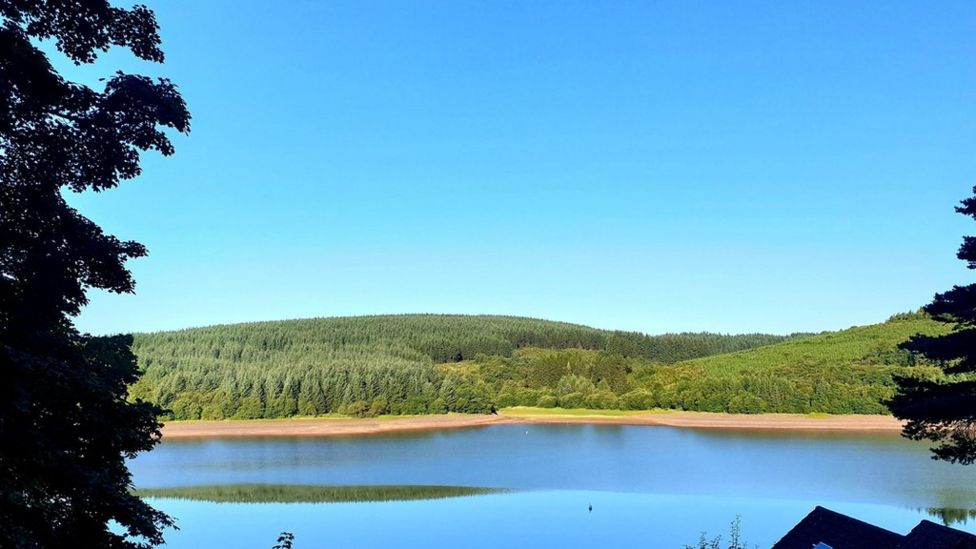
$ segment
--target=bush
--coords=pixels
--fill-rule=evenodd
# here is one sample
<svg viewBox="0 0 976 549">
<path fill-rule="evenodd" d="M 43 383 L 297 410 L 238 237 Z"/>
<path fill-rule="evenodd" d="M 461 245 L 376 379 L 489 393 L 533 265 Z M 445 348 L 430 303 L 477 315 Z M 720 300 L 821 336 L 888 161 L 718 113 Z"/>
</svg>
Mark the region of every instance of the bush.
<svg viewBox="0 0 976 549">
<path fill-rule="evenodd" d="M 420 396 L 412 395 L 403 402 L 400 407 L 400 412 L 404 414 L 415 415 L 424 414 L 428 412 L 428 406 L 424 399 Z"/>
<path fill-rule="evenodd" d="M 544 394 L 539 396 L 538 400 L 536 404 L 538 407 L 545 408 L 555 408 L 559 402 L 555 396 L 548 394 Z"/>
<path fill-rule="evenodd" d="M 238 407 L 233 417 L 236 419 L 258 419 L 263 417 L 263 406 L 260 400 L 257 396 L 247 396 L 242 398 Z"/>
<path fill-rule="evenodd" d="M 506 393 L 501 393 L 497 396 L 496 401 L 498 407 L 503 408 L 507 407 L 516 406 L 520 404 L 519 399 L 514 395 L 510 393 L 504 392 Z"/>
<path fill-rule="evenodd" d="M 624 394 L 621 398 L 624 408 L 631 410 L 649 410 L 655 408 L 658 404 L 657 400 L 652 392 L 646 389 L 637 389 Z"/>
<path fill-rule="evenodd" d="M 762 399 L 750 393 L 740 392 L 731 399 L 728 404 L 728 413 L 757 414 L 765 412 L 766 404 Z"/>
<path fill-rule="evenodd" d="M 386 397 L 381 396 L 373 400 L 370 406 L 368 413 L 369 417 L 373 417 L 385 414 L 389 412 L 389 406 Z"/>
<path fill-rule="evenodd" d="M 576 392 L 570 393 L 564 395 L 559 398 L 559 406 L 563 408 L 582 408 L 584 404 L 584 398 L 583 394 Z"/>
<path fill-rule="evenodd" d="M 479 383 L 478 385 L 466 384 L 459 385 L 456 392 L 457 397 L 454 403 L 453 411 L 464 413 L 489 413 L 493 411 L 495 407 L 487 389 L 484 384 Z"/>
<path fill-rule="evenodd" d="M 428 408 L 428 412 L 432 414 L 444 414 L 448 412 L 447 406 L 445 400 L 439 397 L 432 401 Z"/>
<path fill-rule="evenodd" d="M 584 398 L 585 407 L 596 409 L 605 409 L 609 410 L 614 409 L 619 409 L 621 405 L 621 401 L 620 398 L 608 390 L 600 390 Z"/>
<path fill-rule="evenodd" d="M 527 406 L 534 406 L 538 405 L 539 397 L 544 394 L 541 390 L 528 389 L 519 389 L 514 393 L 515 401 L 512 405 Z"/>
<path fill-rule="evenodd" d="M 356 417 L 366 417 L 369 412 L 369 404 L 362 400 L 358 400 L 346 405 L 339 411 L 344 414 Z"/>
</svg>

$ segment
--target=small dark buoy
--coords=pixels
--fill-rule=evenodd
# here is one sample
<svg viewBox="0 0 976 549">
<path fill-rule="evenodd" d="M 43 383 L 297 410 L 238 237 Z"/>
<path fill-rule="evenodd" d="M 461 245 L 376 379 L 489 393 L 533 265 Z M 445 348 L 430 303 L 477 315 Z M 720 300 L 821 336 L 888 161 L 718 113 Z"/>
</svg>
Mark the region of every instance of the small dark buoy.
<svg viewBox="0 0 976 549">
<path fill-rule="evenodd" d="M 592 504 L 589 504 L 588 508 L 589 512 L 592 512 L 593 506 L 592 508 Z"/>
</svg>

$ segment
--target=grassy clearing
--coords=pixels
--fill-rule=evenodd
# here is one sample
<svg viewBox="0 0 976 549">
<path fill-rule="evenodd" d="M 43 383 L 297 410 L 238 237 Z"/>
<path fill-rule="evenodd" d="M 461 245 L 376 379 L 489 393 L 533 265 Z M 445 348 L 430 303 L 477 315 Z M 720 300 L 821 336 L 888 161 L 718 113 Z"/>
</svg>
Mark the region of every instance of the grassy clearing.
<svg viewBox="0 0 976 549">
<path fill-rule="evenodd" d="M 660 412 L 667 412 L 662 410 L 643 411 L 639 410 L 599 409 L 575 408 L 568 409 L 560 408 L 549 408 L 522 406 L 515 406 L 501 409 L 500 413 L 506 416 L 519 417 L 558 417 L 562 416 L 569 417 L 616 417 L 638 415 Z"/>
</svg>

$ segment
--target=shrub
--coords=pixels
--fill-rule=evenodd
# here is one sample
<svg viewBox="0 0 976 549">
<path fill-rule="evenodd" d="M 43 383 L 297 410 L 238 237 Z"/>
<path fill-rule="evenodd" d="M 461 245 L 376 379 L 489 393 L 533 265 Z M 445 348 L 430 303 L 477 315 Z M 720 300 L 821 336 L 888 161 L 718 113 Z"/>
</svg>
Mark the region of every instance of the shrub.
<svg viewBox="0 0 976 549">
<path fill-rule="evenodd" d="M 557 406 L 558 402 L 557 398 L 555 396 L 548 394 L 543 394 L 538 397 L 537 406 L 543 408 L 553 408 Z"/>
<path fill-rule="evenodd" d="M 755 414 L 764 413 L 766 405 L 762 399 L 750 393 L 740 392 L 731 399 L 728 404 L 728 413 Z"/>
<path fill-rule="evenodd" d="M 520 405 L 519 399 L 511 393 L 504 392 L 506 393 L 501 393 L 497 396 L 496 401 L 497 405 L 502 408 Z"/>
<path fill-rule="evenodd" d="M 368 415 L 372 417 L 382 415 L 389 412 L 389 408 L 388 401 L 385 397 L 381 396 L 373 400 L 368 411 Z"/>
<path fill-rule="evenodd" d="M 584 400 L 586 407 L 596 409 L 619 409 L 621 405 L 621 399 L 609 390 L 600 390 L 585 397 Z"/>
<path fill-rule="evenodd" d="M 448 412 L 447 406 L 443 398 L 438 397 L 431 402 L 428 408 L 428 412 L 432 414 L 443 414 Z"/>
<path fill-rule="evenodd" d="M 653 393 L 646 389 L 637 389 L 624 394 L 621 398 L 624 408 L 631 410 L 648 410 L 656 407 L 658 403 Z"/>
<path fill-rule="evenodd" d="M 367 417 L 369 410 L 369 404 L 361 399 L 344 406 L 344 409 L 340 409 L 340 412 L 355 417 Z"/>
<path fill-rule="evenodd" d="M 559 398 L 559 406 L 563 408 L 581 408 L 584 404 L 584 398 L 583 394 L 576 392 L 572 393 L 566 394 Z"/>
<path fill-rule="evenodd" d="M 413 395 L 409 397 L 401 404 L 400 409 L 401 413 L 405 414 L 416 415 L 428 413 L 428 406 L 424 399 L 419 396 Z"/>
</svg>

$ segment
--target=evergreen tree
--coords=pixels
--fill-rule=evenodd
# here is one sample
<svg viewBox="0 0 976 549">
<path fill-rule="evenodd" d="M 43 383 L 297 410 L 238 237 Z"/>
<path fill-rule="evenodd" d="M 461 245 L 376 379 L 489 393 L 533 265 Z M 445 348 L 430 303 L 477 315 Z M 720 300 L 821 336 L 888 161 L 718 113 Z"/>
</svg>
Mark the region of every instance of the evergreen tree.
<svg viewBox="0 0 976 549">
<path fill-rule="evenodd" d="M 936 319 L 953 327 L 950 333 L 940 336 L 915 336 L 903 346 L 938 364 L 946 375 L 940 379 L 929 379 L 914 377 L 902 377 L 898 379 L 899 391 L 889 405 L 895 416 L 907 421 L 902 435 L 915 440 L 930 440 L 938 444 L 933 450 L 934 458 L 956 463 L 971 464 L 976 460 L 976 283 L 965 286 L 956 286 L 946 292 L 938 294 L 924 310 Z M 976 237 L 966 236 L 957 254 L 958 258 L 966 262 L 969 269 L 976 269 Z M 964 200 L 955 210 L 959 213 L 976 219 L 976 187 L 973 196 Z"/>
<path fill-rule="evenodd" d="M 127 386 L 136 380 L 138 370 L 129 348 L 131 336 L 93 339 L 77 332 L 72 320 L 87 302 L 86 290 L 96 288 L 118 293 L 131 292 L 135 286 L 124 262 L 147 252 L 139 243 L 119 241 L 69 206 L 62 196 L 62 188 L 77 192 L 108 190 L 140 173 L 140 152 L 154 150 L 168 156 L 174 151 L 164 128 L 188 132 L 190 115 L 173 83 L 119 72 L 105 80 L 101 91 L 63 79 L 36 44 L 46 39 L 74 64 L 90 63 L 112 46 L 128 47 L 140 59 L 163 62 L 154 14 L 143 6 L 115 9 L 106 1 L 0 0 L 0 373 L 0 547 L 140 547 L 162 543 L 161 530 L 172 521 L 130 493 L 131 478 L 124 459 L 151 448 L 159 438 L 158 407 L 127 400 Z M 108 530 L 110 520 L 122 528 L 120 534 Z"/>
</svg>

